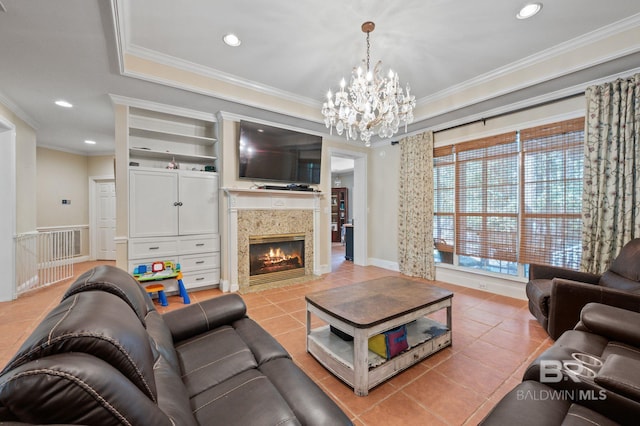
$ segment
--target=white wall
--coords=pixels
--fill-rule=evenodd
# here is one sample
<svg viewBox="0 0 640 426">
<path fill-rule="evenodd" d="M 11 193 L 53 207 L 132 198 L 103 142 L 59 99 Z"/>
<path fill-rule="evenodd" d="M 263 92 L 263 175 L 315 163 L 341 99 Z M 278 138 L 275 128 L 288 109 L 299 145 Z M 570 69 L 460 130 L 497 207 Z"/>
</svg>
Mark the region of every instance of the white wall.
<svg viewBox="0 0 640 426">
<path fill-rule="evenodd" d="M 0 156 L 4 163 L 2 169 L 2 186 L 3 206 L 0 210 L 3 223 L 0 233 L 0 267 L 4 272 L 5 278 L 0 285 L 0 301 L 15 299 L 15 272 L 14 235 L 34 231 L 36 226 L 35 214 L 36 210 L 35 183 L 35 149 L 36 141 L 34 129 L 1 103 L 0 105 L 0 145 Z"/>
</svg>

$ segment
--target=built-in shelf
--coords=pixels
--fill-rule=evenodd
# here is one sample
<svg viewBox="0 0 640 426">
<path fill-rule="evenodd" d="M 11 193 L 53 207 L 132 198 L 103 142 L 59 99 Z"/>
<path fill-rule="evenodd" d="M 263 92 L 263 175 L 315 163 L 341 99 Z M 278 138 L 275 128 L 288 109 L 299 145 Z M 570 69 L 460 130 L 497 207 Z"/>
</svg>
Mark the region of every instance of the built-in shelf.
<svg viewBox="0 0 640 426">
<path fill-rule="evenodd" d="M 217 139 L 210 137 L 183 134 L 174 132 L 160 131 L 149 128 L 135 127 L 130 127 L 129 132 L 130 136 L 164 140 L 173 142 L 194 143 L 204 145 L 213 145 L 217 140 Z"/>
<path fill-rule="evenodd" d="M 131 157 L 145 158 L 150 159 L 157 159 L 161 160 L 174 157 L 177 162 L 205 162 L 207 163 L 215 161 L 217 157 L 205 155 L 189 154 L 183 154 L 166 151 L 161 151 L 143 148 L 132 147 L 129 150 Z"/>
<path fill-rule="evenodd" d="M 132 107 L 129 111 L 128 145 L 129 149 L 129 163 L 140 166 L 165 169 L 163 168 L 172 167 L 174 162 L 179 169 L 194 170 L 215 170 L 217 161 L 216 151 L 216 126 L 215 122 L 193 117 Z"/>
</svg>

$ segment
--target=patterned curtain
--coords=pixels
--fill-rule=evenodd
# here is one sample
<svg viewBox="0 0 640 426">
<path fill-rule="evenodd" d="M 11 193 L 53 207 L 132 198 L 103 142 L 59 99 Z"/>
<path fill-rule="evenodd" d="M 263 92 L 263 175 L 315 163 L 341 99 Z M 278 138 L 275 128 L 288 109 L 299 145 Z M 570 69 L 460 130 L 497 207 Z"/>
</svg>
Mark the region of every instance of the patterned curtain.
<svg viewBox="0 0 640 426">
<path fill-rule="evenodd" d="M 433 254 L 433 211 L 434 207 L 433 194 L 433 132 L 429 131 L 418 135 L 407 137 L 400 141 L 401 155 L 398 221 L 399 221 L 399 264 L 400 272 L 406 275 L 431 279 L 435 279 L 435 270 Z"/>
<path fill-rule="evenodd" d="M 589 87 L 586 91 L 587 113 L 585 128 L 585 158 L 583 202 L 582 270 L 594 273 L 602 273 L 617 255 L 624 244 L 633 238 L 640 237 L 640 157 L 640 73 L 630 78 L 618 80 L 598 86 Z"/>
</svg>

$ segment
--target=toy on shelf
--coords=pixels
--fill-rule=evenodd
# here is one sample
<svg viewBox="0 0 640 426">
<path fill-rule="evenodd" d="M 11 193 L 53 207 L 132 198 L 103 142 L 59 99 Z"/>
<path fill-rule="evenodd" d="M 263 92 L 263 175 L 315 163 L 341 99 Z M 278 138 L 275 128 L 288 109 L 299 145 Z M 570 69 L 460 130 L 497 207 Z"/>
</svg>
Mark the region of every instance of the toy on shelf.
<svg viewBox="0 0 640 426">
<path fill-rule="evenodd" d="M 183 304 L 190 304 L 190 299 L 182 280 L 183 276 L 181 271 L 180 264 L 169 261 L 156 261 L 149 264 L 142 264 L 134 267 L 133 275 L 136 280 L 140 282 L 143 286 L 150 281 L 159 281 L 169 279 L 176 279 L 178 284 L 179 294 L 183 299 Z M 162 306 L 167 306 L 166 296 L 164 296 L 164 287 L 160 284 L 153 284 L 144 288 L 150 293 L 158 291 L 158 297 Z"/>
</svg>

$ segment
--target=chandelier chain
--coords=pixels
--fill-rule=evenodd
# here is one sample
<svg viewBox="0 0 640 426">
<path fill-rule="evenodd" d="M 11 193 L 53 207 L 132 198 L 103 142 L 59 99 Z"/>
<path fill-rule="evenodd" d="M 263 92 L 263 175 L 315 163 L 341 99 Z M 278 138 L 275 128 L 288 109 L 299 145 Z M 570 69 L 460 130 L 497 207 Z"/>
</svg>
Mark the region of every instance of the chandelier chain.
<svg viewBox="0 0 640 426">
<path fill-rule="evenodd" d="M 366 60 L 367 72 L 371 71 L 370 70 L 370 31 L 368 31 L 367 34 L 366 42 L 367 44 L 367 55 Z"/>
</svg>

